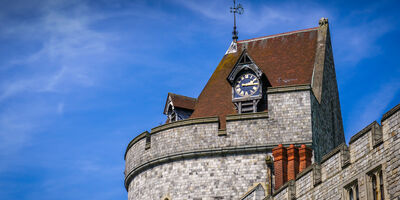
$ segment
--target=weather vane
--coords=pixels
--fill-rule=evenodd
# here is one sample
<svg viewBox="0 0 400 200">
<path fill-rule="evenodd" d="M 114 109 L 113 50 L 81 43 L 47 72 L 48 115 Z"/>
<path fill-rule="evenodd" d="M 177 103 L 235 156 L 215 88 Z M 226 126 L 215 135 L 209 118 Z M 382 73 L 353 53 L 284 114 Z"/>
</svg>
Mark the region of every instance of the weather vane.
<svg viewBox="0 0 400 200">
<path fill-rule="evenodd" d="M 241 14 L 245 11 L 244 10 L 241 4 L 239 3 L 236 7 L 236 0 L 233 0 L 234 4 L 234 5 L 235 6 L 230 8 L 230 12 L 234 14 L 234 22 L 233 33 L 232 31 L 233 36 L 232 38 L 234 42 L 237 42 L 238 36 L 238 31 L 236 29 L 236 13 Z"/>
</svg>

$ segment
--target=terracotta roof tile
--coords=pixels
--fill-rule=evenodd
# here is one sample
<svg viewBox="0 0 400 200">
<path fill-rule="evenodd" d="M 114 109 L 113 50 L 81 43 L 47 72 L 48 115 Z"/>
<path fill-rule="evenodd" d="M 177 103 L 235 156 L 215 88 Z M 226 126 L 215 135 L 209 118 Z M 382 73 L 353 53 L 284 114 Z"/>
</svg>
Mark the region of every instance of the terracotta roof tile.
<svg viewBox="0 0 400 200">
<path fill-rule="evenodd" d="M 231 87 L 227 79 L 228 76 L 244 49 L 266 76 L 273 87 L 300 84 L 310 84 L 311 82 L 315 58 L 317 41 L 318 27 L 297 31 L 240 41 L 238 41 L 238 49 L 237 53 L 224 55 L 224 56 L 199 96 L 191 118 L 214 116 L 218 116 L 224 120 L 226 115 L 237 113 L 232 102 L 232 92 Z M 225 128 L 225 121 L 221 120 L 220 128 Z"/>
<path fill-rule="evenodd" d="M 182 108 L 190 110 L 194 110 L 196 101 L 196 99 L 194 98 L 189 97 L 172 93 L 168 93 L 168 96 L 170 96 L 174 107 Z"/>
</svg>

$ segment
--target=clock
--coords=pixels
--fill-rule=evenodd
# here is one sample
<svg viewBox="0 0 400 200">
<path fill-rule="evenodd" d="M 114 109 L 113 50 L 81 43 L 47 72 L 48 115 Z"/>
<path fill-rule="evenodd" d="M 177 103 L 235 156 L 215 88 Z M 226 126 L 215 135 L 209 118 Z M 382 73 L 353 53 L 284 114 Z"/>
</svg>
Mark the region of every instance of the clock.
<svg viewBox="0 0 400 200">
<path fill-rule="evenodd" d="M 234 98 L 244 98 L 254 96 L 256 96 L 260 94 L 260 82 L 256 76 L 254 74 L 250 73 L 246 73 L 244 74 L 243 74 L 236 79 L 234 87 Z"/>
</svg>

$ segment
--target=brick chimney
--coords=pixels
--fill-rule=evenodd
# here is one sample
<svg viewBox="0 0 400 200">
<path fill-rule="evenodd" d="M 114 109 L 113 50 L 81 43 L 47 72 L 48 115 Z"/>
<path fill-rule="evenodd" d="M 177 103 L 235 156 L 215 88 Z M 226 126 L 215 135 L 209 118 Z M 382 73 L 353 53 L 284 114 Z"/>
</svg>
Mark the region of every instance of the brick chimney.
<svg viewBox="0 0 400 200">
<path fill-rule="evenodd" d="M 275 184 L 275 189 L 277 189 L 287 182 L 287 164 L 288 160 L 287 155 L 287 151 L 285 147 L 284 148 L 282 144 L 279 144 L 277 148 L 272 149 L 272 151 L 274 159 L 274 164 Z"/>
<path fill-rule="evenodd" d="M 290 180 L 295 180 L 296 178 L 296 176 L 299 172 L 299 153 L 298 148 L 292 144 L 287 148 L 288 164 L 288 172 L 287 179 Z"/>
<path fill-rule="evenodd" d="M 311 165 L 312 151 L 312 150 L 305 145 L 304 144 L 300 147 L 299 151 L 300 163 L 300 168 L 299 170 L 300 172 L 306 168 Z"/>
</svg>

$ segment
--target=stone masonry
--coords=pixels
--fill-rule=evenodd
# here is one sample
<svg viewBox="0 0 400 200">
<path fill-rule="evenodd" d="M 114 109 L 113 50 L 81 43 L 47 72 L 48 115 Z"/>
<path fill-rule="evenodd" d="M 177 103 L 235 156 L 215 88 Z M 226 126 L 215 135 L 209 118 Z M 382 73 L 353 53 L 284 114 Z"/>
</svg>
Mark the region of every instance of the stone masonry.
<svg viewBox="0 0 400 200">
<path fill-rule="evenodd" d="M 218 185 L 218 188 L 204 190 L 197 194 L 195 190 L 190 195 L 212 199 L 213 195 L 223 194 L 224 199 L 234 199 L 245 193 L 254 183 L 267 183 L 266 173 L 258 173 L 266 170 L 265 157 L 270 154 L 273 147 L 277 144 L 312 144 L 310 101 L 310 91 L 309 86 L 307 90 L 299 89 L 284 93 L 278 92 L 271 94 L 269 98 L 270 104 L 269 112 L 236 115 L 226 116 L 227 128 L 225 133 L 218 133 L 218 118 L 215 117 L 185 120 L 166 124 L 155 128 L 149 133 L 144 133 L 135 138 L 128 147 L 126 154 L 126 186 L 129 192 L 129 199 L 136 199 L 140 196 L 151 199 L 168 194 L 175 199 L 184 199 L 189 197 L 183 194 L 191 188 L 199 188 L 204 187 L 204 183 L 198 181 L 188 182 L 188 180 L 199 180 L 197 176 L 190 173 L 194 166 L 221 166 L 212 172 L 214 179 L 209 179 L 208 186 Z M 149 188 L 152 180 L 161 185 L 171 185 L 173 177 L 186 177 L 181 181 L 182 187 L 175 187 L 174 191 L 164 188 L 160 188 L 159 193 L 150 192 Z M 258 176 L 248 176 L 250 168 L 254 169 Z M 202 172 L 204 177 L 211 177 L 211 171 L 207 170 Z M 282 99 L 293 99 L 293 101 L 282 101 Z M 225 167 L 236 170 L 227 171 Z M 174 181 L 174 185 L 179 184 L 179 181 Z M 228 193 L 232 198 L 225 197 Z M 170 177 L 163 179 L 157 177 Z"/>
<path fill-rule="evenodd" d="M 269 184 L 265 173 L 259 173 L 266 170 L 265 157 L 271 153 L 272 148 L 279 144 L 287 145 L 292 144 L 306 144 L 311 147 L 313 143 L 312 131 L 311 100 L 313 95 L 310 86 L 302 86 L 269 89 L 268 98 L 269 111 L 265 112 L 226 116 L 227 125 L 226 132 L 221 133 L 218 129 L 218 117 L 213 117 L 184 120 L 166 124 L 152 129 L 150 133 L 143 133 L 133 140 L 127 148 L 126 157 L 125 183 L 128 190 L 129 199 L 138 199 L 139 195 L 143 199 L 157 199 L 164 195 L 168 194 L 175 199 L 195 198 L 211 199 L 219 195 L 226 199 L 234 199 L 245 193 L 253 184 L 260 182 Z M 192 173 L 193 166 L 221 166 L 212 172 L 204 169 L 201 177 L 214 177 L 206 184 L 200 181 L 198 176 Z M 258 175 L 250 176 L 249 163 L 254 163 L 252 167 Z M 190 197 L 185 193 L 191 189 L 203 187 L 208 188 L 203 190 L 193 190 Z M 154 187 L 153 183 L 159 183 L 158 190 L 150 190 L 149 186 Z M 171 190 L 171 185 L 176 185 L 182 185 Z M 172 177 L 182 177 L 181 182 Z M 225 167 L 236 170 L 227 172 Z"/>
<path fill-rule="evenodd" d="M 274 87 L 268 87 L 265 92 L 267 109 L 254 113 L 236 114 L 231 99 L 230 87 L 226 79 L 234 64 L 237 55 L 225 55 L 203 92 L 203 96 L 193 100 L 195 105 L 191 118 L 167 123 L 140 134 L 129 143 L 125 153 L 125 185 L 129 200 L 223 200 L 338 199 L 349 199 L 350 192 L 358 194 L 359 199 L 372 199 L 374 193 L 387 199 L 400 199 L 400 104 L 388 112 L 382 117 L 381 125 L 375 121 L 352 137 L 348 147 L 345 143 L 335 69 L 327 19 L 321 18 L 318 27 L 245 41 L 250 57 L 257 58 L 258 65 L 263 67 L 264 75 Z M 217 112 L 208 113 L 211 107 Z M 293 70 L 292 65 L 301 66 Z M 280 73 L 274 73 L 280 69 L 285 70 Z"/>
<path fill-rule="evenodd" d="M 382 117 L 382 127 L 375 121 L 352 137 L 349 146 L 342 144 L 322 158 L 321 163 L 315 163 L 296 176 L 296 181 L 289 181 L 272 195 L 264 198 L 267 199 L 300 199 L 348 199 L 346 196 L 346 188 L 350 185 L 357 184 L 359 193 L 359 199 L 373 199 L 372 184 L 369 179 L 370 174 L 378 169 L 383 171 L 383 191 L 385 199 L 391 199 L 396 200 L 400 198 L 400 104 L 394 108 Z M 377 141 L 373 138 L 384 138 Z M 295 194 L 290 197 L 290 193 Z"/>
</svg>

